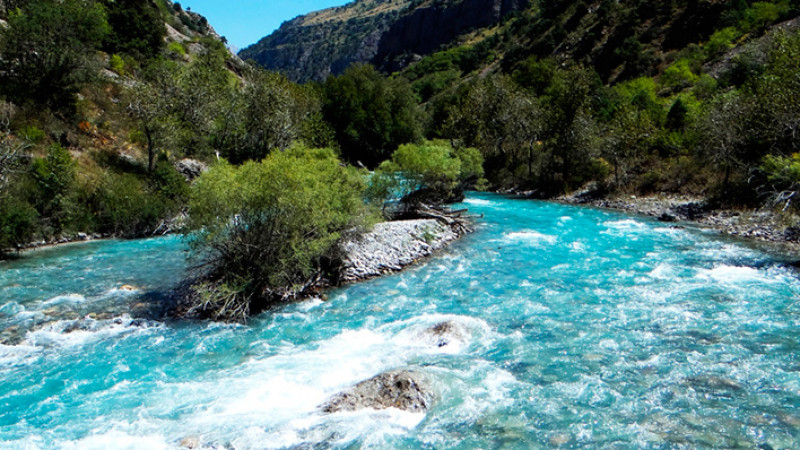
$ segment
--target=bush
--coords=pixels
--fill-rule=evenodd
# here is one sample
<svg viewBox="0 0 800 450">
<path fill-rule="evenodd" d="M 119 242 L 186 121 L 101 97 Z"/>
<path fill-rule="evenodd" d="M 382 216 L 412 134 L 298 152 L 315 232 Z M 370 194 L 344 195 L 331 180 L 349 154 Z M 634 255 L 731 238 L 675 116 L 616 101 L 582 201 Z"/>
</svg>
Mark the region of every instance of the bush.
<svg viewBox="0 0 800 450">
<path fill-rule="evenodd" d="M 457 200 L 464 188 L 482 184 L 483 170 L 483 157 L 477 149 L 473 148 L 454 149 L 447 141 L 427 141 L 422 144 L 408 144 L 400 146 L 392 155 L 391 159 L 381 164 L 373 179 L 370 191 L 373 201 L 380 203 L 395 195 L 402 197 L 408 202 L 436 202 Z"/>
<path fill-rule="evenodd" d="M 172 42 L 167 46 L 168 51 L 174 54 L 181 56 L 186 56 L 187 52 L 187 51 L 183 44 L 179 42 Z"/>
<path fill-rule="evenodd" d="M 45 132 L 39 128 L 33 125 L 30 125 L 21 130 L 20 135 L 27 141 L 33 144 L 39 144 L 43 142 L 47 137 Z"/>
<path fill-rule="evenodd" d="M 713 58 L 726 52 L 734 46 L 733 41 L 741 34 L 733 27 L 729 27 L 718 31 L 711 35 L 708 41 L 704 47 L 709 58 Z"/>
<path fill-rule="evenodd" d="M 109 60 L 109 66 L 112 71 L 120 75 L 125 75 L 125 63 L 122 57 L 117 54 L 113 54 Z"/>
<path fill-rule="evenodd" d="M 32 239 L 36 225 L 38 216 L 36 210 L 28 203 L 12 196 L 3 196 L 0 200 L 0 249 L 8 249 L 18 245 L 26 243 Z"/>
<path fill-rule="evenodd" d="M 119 174 L 109 173 L 104 178 L 97 192 L 97 218 L 100 231 L 129 237 L 142 236 L 152 231 L 167 214 L 167 207 L 162 197 L 149 193 L 145 184 L 141 179 L 131 174 Z"/>
<path fill-rule="evenodd" d="M 75 169 L 76 165 L 69 152 L 58 144 L 52 144 L 49 149 L 47 157 L 34 159 L 31 170 L 31 174 L 36 185 L 36 206 L 41 216 L 49 221 L 50 225 L 55 232 L 60 232 L 66 224 L 67 219 L 70 212 L 70 196 L 72 192 L 75 179 Z"/>
<path fill-rule="evenodd" d="M 760 167 L 761 171 L 765 174 L 768 182 L 769 183 L 761 188 L 770 198 L 774 205 L 780 206 L 786 211 L 790 206 L 797 210 L 797 197 L 800 192 L 800 154 L 796 153 L 788 157 L 769 155 L 764 158 Z"/>
<path fill-rule="evenodd" d="M 258 312 L 278 302 L 299 296 L 308 291 L 316 280 L 337 257 L 337 244 L 343 236 L 356 232 L 367 222 L 368 211 L 362 198 L 365 187 L 365 175 L 353 168 L 344 168 L 331 150 L 294 147 L 284 152 L 274 152 L 261 162 L 248 162 L 237 168 L 223 162 L 199 177 L 191 188 L 189 232 L 193 249 L 205 270 L 200 289 L 205 294 L 198 297 L 193 309 L 197 313 L 222 320 L 245 320 L 249 314 Z"/>
<path fill-rule="evenodd" d="M 690 62 L 688 59 L 682 58 L 671 65 L 665 70 L 660 79 L 661 84 L 667 87 L 674 88 L 682 88 L 690 86 L 696 83 L 699 79 L 698 75 L 694 74 L 690 68 Z"/>
</svg>

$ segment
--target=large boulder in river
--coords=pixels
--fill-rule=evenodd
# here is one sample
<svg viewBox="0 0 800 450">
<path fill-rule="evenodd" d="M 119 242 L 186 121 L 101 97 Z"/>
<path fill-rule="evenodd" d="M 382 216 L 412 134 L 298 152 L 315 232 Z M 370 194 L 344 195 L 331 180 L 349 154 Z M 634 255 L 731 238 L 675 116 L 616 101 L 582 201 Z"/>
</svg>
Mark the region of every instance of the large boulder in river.
<svg viewBox="0 0 800 450">
<path fill-rule="evenodd" d="M 415 413 L 424 413 L 432 403 L 434 396 L 422 374 L 412 371 L 400 370 L 383 373 L 359 383 L 355 386 L 334 396 L 321 406 L 321 410 L 325 413 L 332 413 L 344 411 L 353 411 L 366 408 L 380 409 L 394 408 Z"/>
</svg>

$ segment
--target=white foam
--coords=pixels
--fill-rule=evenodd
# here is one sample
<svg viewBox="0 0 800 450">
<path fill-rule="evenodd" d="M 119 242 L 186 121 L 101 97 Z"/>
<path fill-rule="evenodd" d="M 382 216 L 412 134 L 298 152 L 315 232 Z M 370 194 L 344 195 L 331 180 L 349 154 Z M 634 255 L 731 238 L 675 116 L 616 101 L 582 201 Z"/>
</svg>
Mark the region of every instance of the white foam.
<svg viewBox="0 0 800 450">
<path fill-rule="evenodd" d="M 409 320 L 392 323 L 381 328 L 383 332 L 395 334 L 389 341 L 398 347 L 400 351 L 419 353 L 435 353 L 456 354 L 461 353 L 474 344 L 486 344 L 492 330 L 487 323 L 480 319 L 465 316 L 434 314 L 427 314 Z M 441 334 L 434 333 L 431 328 L 444 323 L 449 324 L 449 329 Z"/>
<path fill-rule="evenodd" d="M 101 297 L 122 296 L 130 296 L 137 295 L 141 294 L 141 289 L 130 286 L 126 286 L 124 287 L 112 288 L 103 293 Z"/>
<path fill-rule="evenodd" d="M 649 277 L 657 279 L 669 279 L 674 278 L 674 267 L 666 263 L 660 263 L 649 273 Z"/>
<path fill-rule="evenodd" d="M 90 342 L 143 331 L 151 327 L 149 323 L 147 327 L 136 326 L 128 316 L 115 319 L 100 321 L 85 319 L 81 321 L 80 327 L 73 330 L 67 331 L 77 322 L 71 320 L 54 322 L 46 325 L 40 329 L 28 332 L 23 343 L 27 345 L 38 346 L 54 346 L 68 348 L 83 346 Z"/>
<path fill-rule="evenodd" d="M 521 242 L 533 245 L 552 245 L 556 243 L 559 238 L 557 236 L 544 234 L 532 230 L 528 231 L 506 233 L 503 238 L 504 241 L 509 242 Z"/>
<path fill-rule="evenodd" d="M 727 284 L 734 284 L 755 282 L 768 283 L 776 281 L 766 275 L 757 269 L 749 267 L 722 265 L 709 269 L 702 270 L 698 273 L 700 277 L 709 279 Z"/>
<path fill-rule="evenodd" d="M 463 201 L 464 204 L 466 204 L 478 206 L 488 206 L 492 204 L 492 202 L 488 200 L 482 199 L 472 198 L 468 198 Z"/>
<path fill-rule="evenodd" d="M 610 221 L 604 222 L 603 224 L 608 229 L 600 233 L 622 236 L 633 233 L 637 233 L 647 229 L 647 224 L 631 219 L 624 219 L 626 220 Z"/>
<path fill-rule="evenodd" d="M 575 251 L 576 252 L 581 252 L 585 251 L 587 247 L 586 246 L 583 242 L 577 241 L 573 241 L 570 245 L 571 250 Z"/>
<path fill-rule="evenodd" d="M 0 368 L 4 368 L 30 364 L 37 358 L 41 349 L 28 345 L 17 345 L 11 346 L 0 344 Z"/>
<path fill-rule="evenodd" d="M 163 436 L 156 435 L 142 436 L 136 436 L 120 431 L 115 430 L 101 434 L 97 434 L 75 441 L 61 443 L 61 447 L 65 449 L 98 450 L 114 449 L 137 450 L 156 450 L 173 448 L 175 446 L 169 444 Z"/>
<path fill-rule="evenodd" d="M 82 303 L 86 301 L 86 299 L 83 295 L 71 293 L 69 294 L 57 296 L 43 302 L 42 305 L 51 305 L 65 303 Z"/>
</svg>

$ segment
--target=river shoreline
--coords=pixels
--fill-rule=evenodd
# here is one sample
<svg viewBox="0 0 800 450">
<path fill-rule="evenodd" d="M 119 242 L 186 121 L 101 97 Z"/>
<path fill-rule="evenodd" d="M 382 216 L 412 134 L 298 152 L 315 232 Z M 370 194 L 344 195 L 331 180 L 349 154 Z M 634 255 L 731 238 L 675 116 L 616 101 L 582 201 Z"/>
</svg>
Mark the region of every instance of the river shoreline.
<svg viewBox="0 0 800 450">
<path fill-rule="evenodd" d="M 598 197 L 587 195 L 587 191 L 581 191 L 558 197 L 552 200 L 565 204 L 589 206 L 608 209 L 657 219 L 666 223 L 688 222 L 714 231 L 720 234 L 778 246 L 780 251 L 792 255 L 800 255 L 800 226 L 794 225 L 789 217 L 766 209 L 736 209 L 714 208 L 710 206 L 707 200 L 701 197 L 671 194 L 660 194 L 647 196 L 617 195 Z"/>
</svg>

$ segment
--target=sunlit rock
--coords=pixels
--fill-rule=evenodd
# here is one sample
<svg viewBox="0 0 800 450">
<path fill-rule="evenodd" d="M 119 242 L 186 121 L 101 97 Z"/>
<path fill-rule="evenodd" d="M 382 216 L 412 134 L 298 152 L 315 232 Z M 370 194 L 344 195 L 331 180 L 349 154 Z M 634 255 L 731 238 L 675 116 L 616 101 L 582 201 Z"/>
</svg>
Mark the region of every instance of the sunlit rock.
<svg viewBox="0 0 800 450">
<path fill-rule="evenodd" d="M 321 410 L 327 414 L 345 411 L 353 411 L 366 408 L 379 409 L 395 408 L 405 411 L 416 413 L 425 413 L 435 398 L 423 375 L 417 372 L 401 370 L 383 373 L 359 383 L 355 386 L 334 396 L 321 406 Z"/>
</svg>

